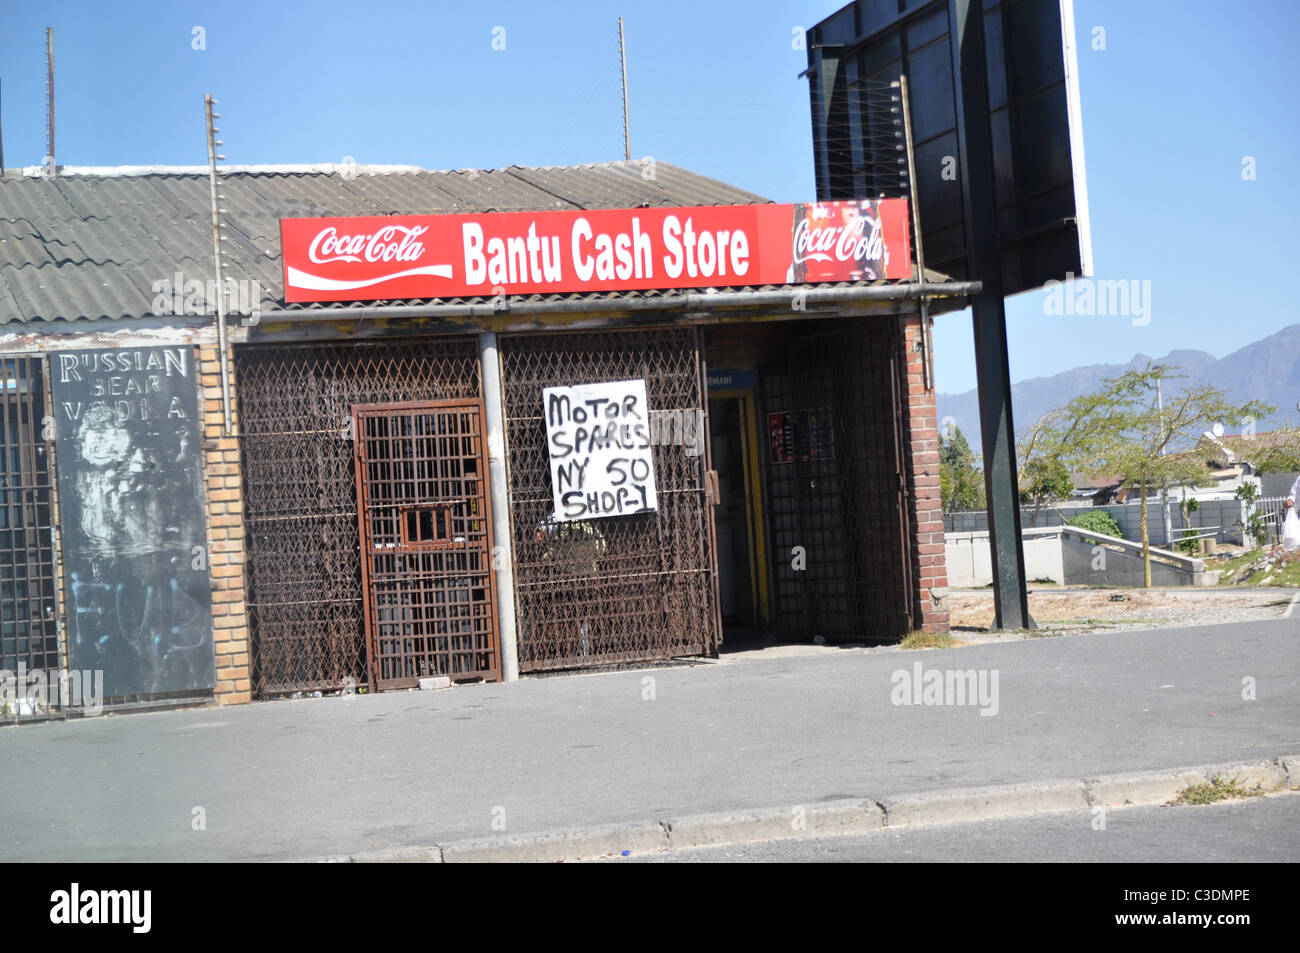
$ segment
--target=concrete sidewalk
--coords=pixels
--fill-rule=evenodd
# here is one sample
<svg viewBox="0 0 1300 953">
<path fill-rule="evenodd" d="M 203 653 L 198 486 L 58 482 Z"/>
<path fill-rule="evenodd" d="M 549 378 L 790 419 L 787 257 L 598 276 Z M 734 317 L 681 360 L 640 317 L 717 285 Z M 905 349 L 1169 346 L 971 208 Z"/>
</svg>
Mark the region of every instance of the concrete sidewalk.
<svg viewBox="0 0 1300 953">
<path fill-rule="evenodd" d="M 680 817 L 1008 784 L 1265 759 L 1300 752 L 1300 618 L 1269 622 L 1059 638 L 923 652 L 849 649 L 645 671 L 535 679 L 433 692 L 273 702 L 235 708 L 152 713 L 0 729 L 0 758 L 12 787 L 0 820 L 0 859 L 77 861 L 288 859 L 360 854 L 416 846 Z M 920 662 L 925 669 L 980 669 L 998 673 L 998 712 L 989 718 L 976 706 L 894 705 L 892 674 Z M 1243 678 L 1255 679 L 1256 700 L 1243 700 Z"/>
</svg>

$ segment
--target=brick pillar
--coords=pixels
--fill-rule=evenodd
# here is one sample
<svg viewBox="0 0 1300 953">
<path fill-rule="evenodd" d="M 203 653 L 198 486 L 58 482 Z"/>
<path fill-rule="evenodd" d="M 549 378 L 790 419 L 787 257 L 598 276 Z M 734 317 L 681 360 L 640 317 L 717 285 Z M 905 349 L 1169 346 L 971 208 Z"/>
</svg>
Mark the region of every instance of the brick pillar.
<svg viewBox="0 0 1300 953">
<path fill-rule="evenodd" d="M 208 541 L 208 567 L 211 580 L 216 668 L 215 700 L 221 704 L 247 703 L 251 700 L 250 648 L 245 607 L 244 571 L 243 507 L 238 441 L 236 437 L 224 435 L 218 350 L 216 346 L 201 346 L 199 350 L 200 398 L 202 420 Z M 234 402 L 233 365 L 231 393 Z"/>
<path fill-rule="evenodd" d="M 902 318 L 905 373 L 904 407 L 904 441 L 907 449 L 906 460 L 912 482 L 910 498 L 912 529 L 911 543 L 915 622 L 919 629 L 930 632 L 947 632 L 949 623 L 948 596 L 938 454 L 939 442 L 934 391 L 925 389 L 924 353 L 919 346 L 922 337 L 921 320 L 917 313 Z"/>
</svg>

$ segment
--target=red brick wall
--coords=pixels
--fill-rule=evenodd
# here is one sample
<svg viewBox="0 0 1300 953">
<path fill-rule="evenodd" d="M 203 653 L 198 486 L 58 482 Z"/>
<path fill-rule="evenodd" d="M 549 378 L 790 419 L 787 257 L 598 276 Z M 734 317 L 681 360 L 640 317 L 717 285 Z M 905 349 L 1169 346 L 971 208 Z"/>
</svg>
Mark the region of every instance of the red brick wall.
<svg viewBox="0 0 1300 953">
<path fill-rule="evenodd" d="M 919 314 L 902 317 L 906 372 L 906 385 L 904 421 L 908 468 L 913 476 L 913 491 L 911 498 L 913 580 L 917 628 L 931 632 L 946 632 L 949 624 L 947 583 L 938 455 L 939 441 L 934 390 L 925 386 L 925 355 L 920 346 L 922 330 Z"/>
</svg>

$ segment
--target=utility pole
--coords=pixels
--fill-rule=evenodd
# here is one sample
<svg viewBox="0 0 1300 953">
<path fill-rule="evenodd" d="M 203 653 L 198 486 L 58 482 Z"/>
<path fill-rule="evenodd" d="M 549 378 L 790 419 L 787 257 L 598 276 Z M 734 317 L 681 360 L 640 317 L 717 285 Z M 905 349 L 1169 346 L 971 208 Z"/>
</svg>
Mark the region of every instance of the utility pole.
<svg viewBox="0 0 1300 953">
<path fill-rule="evenodd" d="M 623 105 L 623 132 L 625 156 L 625 161 L 630 161 L 629 118 L 628 103 L 628 90 L 623 19 L 619 16 L 618 21 L 622 103 Z"/>
<path fill-rule="evenodd" d="M 1165 532 L 1165 544 L 1167 548 L 1172 549 L 1174 545 L 1172 522 L 1167 482 L 1162 479 L 1161 490 L 1164 528 Z M 1165 420 L 1163 408 L 1161 377 L 1165 369 L 1164 365 L 1156 365 L 1154 369 L 1156 373 L 1156 383 L 1158 407 L 1161 424 L 1161 443 L 1160 456 L 1166 455 L 1165 438 Z"/>
</svg>

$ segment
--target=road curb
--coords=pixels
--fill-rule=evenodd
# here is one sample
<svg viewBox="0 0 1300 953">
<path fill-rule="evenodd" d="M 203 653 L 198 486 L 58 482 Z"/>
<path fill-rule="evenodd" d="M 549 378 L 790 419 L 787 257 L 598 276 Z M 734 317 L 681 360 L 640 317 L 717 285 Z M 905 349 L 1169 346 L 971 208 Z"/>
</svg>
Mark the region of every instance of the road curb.
<svg viewBox="0 0 1300 953">
<path fill-rule="evenodd" d="M 750 841 L 776 840 L 791 837 L 826 836 L 842 834 L 868 833 L 884 827 L 885 817 L 883 809 L 877 802 L 859 799 L 848 799 L 843 801 L 723 814 L 696 815 L 662 823 L 668 833 L 668 849 L 678 849 Z"/>
<path fill-rule="evenodd" d="M 898 796 L 882 800 L 887 827 L 924 826 L 1087 809 L 1086 786 L 1084 781 L 1054 781 L 974 789 L 959 789 Z"/>
<path fill-rule="evenodd" d="M 1263 760 L 1144 772 L 1132 772 L 1078 780 L 1062 780 L 903 794 L 880 799 L 860 798 L 723 813 L 688 815 L 675 819 L 456 841 L 440 845 L 379 850 L 316 859 L 321 862 L 565 862 L 681 850 L 697 847 L 850 834 L 1057 813 L 1168 804 L 1184 788 L 1216 777 L 1237 778 L 1248 792 L 1300 788 L 1300 758 L 1299 754 Z"/>
<path fill-rule="evenodd" d="M 451 842 L 442 848 L 443 863 L 520 862 L 555 862 L 591 858 L 628 851 L 639 854 L 652 853 L 669 848 L 668 834 L 661 822 L 617 824 L 585 829 Z"/>
</svg>

